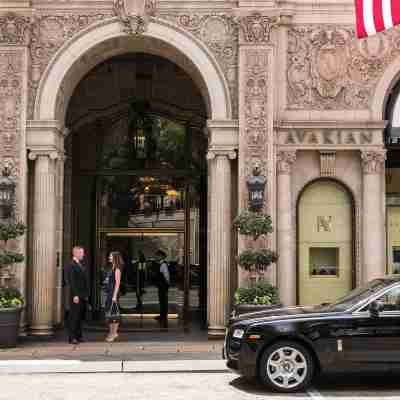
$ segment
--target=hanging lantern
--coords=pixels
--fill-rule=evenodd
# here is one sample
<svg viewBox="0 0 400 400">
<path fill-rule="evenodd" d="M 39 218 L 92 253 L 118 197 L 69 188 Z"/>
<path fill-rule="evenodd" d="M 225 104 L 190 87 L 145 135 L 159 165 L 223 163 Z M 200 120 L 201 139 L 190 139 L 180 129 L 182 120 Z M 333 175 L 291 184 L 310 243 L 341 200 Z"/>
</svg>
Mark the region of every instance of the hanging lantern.
<svg viewBox="0 0 400 400">
<path fill-rule="evenodd" d="M 250 176 L 247 181 L 247 185 L 249 194 L 249 208 L 254 211 L 259 211 L 263 208 L 265 199 L 265 189 L 267 181 L 265 177 L 260 175 L 260 172 L 258 168 L 253 169 L 253 175 Z"/>
<path fill-rule="evenodd" d="M 5 221 L 12 218 L 14 209 L 15 185 L 13 181 L 10 177 L 10 169 L 7 167 L 5 167 L 0 178 L 0 220 Z"/>
</svg>

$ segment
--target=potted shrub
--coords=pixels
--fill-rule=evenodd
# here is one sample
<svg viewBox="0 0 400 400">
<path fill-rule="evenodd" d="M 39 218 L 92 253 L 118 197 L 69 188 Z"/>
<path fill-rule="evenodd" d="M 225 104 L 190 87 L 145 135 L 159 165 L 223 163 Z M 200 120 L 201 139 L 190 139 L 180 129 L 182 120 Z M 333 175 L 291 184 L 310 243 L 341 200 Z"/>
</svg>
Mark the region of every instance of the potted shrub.
<svg viewBox="0 0 400 400">
<path fill-rule="evenodd" d="M 266 280 L 264 278 L 264 274 L 270 265 L 276 262 L 278 258 L 277 254 L 270 249 L 260 246 L 256 246 L 256 242 L 261 238 L 265 238 L 269 234 L 273 232 L 272 221 L 270 216 L 259 212 L 249 211 L 244 211 L 235 219 L 233 225 L 239 234 L 250 237 L 252 241 L 247 249 L 243 250 L 239 255 L 237 259 L 239 266 L 249 272 L 250 278 L 243 287 L 238 288 L 234 297 L 235 304 L 234 315 L 274 308 L 278 308 L 281 306 L 279 299 L 278 290 Z"/>
<path fill-rule="evenodd" d="M 15 264 L 24 261 L 24 256 L 16 251 L 9 249 L 9 241 L 14 240 L 25 234 L 26 228 L 21 222 L 11 222 L 9 223 L 0 223 L 0 240 L 2 244 L 0 251 L 0 347 L 12 347 L 16 346 L 20 322 L 20 317 L 24 302 L 23 298 L 20 292 L 11 286 L 13 278 L 11 267 Z"/>
<path fill-rule="evenodd" d="M 242 287 L 238 288 L 235 294 L 235 314 L 241 314 L 251 312 L 261 311 L 281 307 L 277 288 L 272 285 L 267 281 L 262 279 L 255 283 L 251 283 L 246 287 Z"/>
</svg>

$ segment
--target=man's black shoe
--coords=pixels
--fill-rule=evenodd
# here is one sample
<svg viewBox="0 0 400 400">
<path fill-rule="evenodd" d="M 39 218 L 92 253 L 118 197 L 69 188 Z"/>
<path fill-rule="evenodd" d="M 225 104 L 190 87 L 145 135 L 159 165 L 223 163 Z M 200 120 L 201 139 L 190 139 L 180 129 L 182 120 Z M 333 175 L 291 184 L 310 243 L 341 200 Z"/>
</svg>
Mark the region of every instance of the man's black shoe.
<svg viewBox="0 0 400 400">
<path fill-rule="evenodd" d="M 79 344 L 78 340 L 76 339 L 70 339 L 69 342 L 70 344 L 74 344 L 75 345 Z"/>
<path fill-rule="evenodd" d="M 77 340 L 79 343 L 83 343 L 87 341 L 81 337 L 82 338 L 78 338 Z"/>
</svg>

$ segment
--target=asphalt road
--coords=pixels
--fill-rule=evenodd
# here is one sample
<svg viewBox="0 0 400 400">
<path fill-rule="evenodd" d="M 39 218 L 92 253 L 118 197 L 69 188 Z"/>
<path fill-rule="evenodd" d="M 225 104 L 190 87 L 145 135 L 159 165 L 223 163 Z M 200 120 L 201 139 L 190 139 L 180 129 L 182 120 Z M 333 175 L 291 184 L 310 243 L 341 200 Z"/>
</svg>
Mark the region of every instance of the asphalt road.
<svg viewBox="0 0 400 400">
<path fill-rule="evenodd" d="M 386 400 L 400 399 L 400 377 L 393 375 L 373 376 L 369 377 L 345 376 L 324 377 L 308 392 L 289 396 L 272 393 L 256 383 L 247 381 L 231 373 L 168 373 L 126 374 L 87 374 L 21 375 L 4 375 L 0 377 L 0 400 L 20 400 L 24 399 L 35 400 L 142 400 L 189 400 L 251 400 L 272 399 L 276 400 L 297 399 L 310 399 L 329 400 L 333 399 L 348 400 L 366 399 L 371 400 Z"/>
</svg>

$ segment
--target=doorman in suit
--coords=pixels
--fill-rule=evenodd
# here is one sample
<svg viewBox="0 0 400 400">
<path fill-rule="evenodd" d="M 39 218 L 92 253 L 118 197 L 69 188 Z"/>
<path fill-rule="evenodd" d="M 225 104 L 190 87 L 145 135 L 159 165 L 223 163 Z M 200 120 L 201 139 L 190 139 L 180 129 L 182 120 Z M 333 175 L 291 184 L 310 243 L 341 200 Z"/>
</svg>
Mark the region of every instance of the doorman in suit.
<svg viewBox="0 0 400 400">
<path fill-rule="evenodd" d="M 69 288 L 69 312 L 68 319 L 69 343 L 76 344 L 83 341 L 82 332 L 82 323 L 84 316 L 89 295 L 89 289 L 87 275 L 83 263 L 85 253 L 83 247 L 77 246 L 73 248 L 72 253 L 73 257 L 70 263 L 65 267 L 67 284 Z"/>
</svg>

